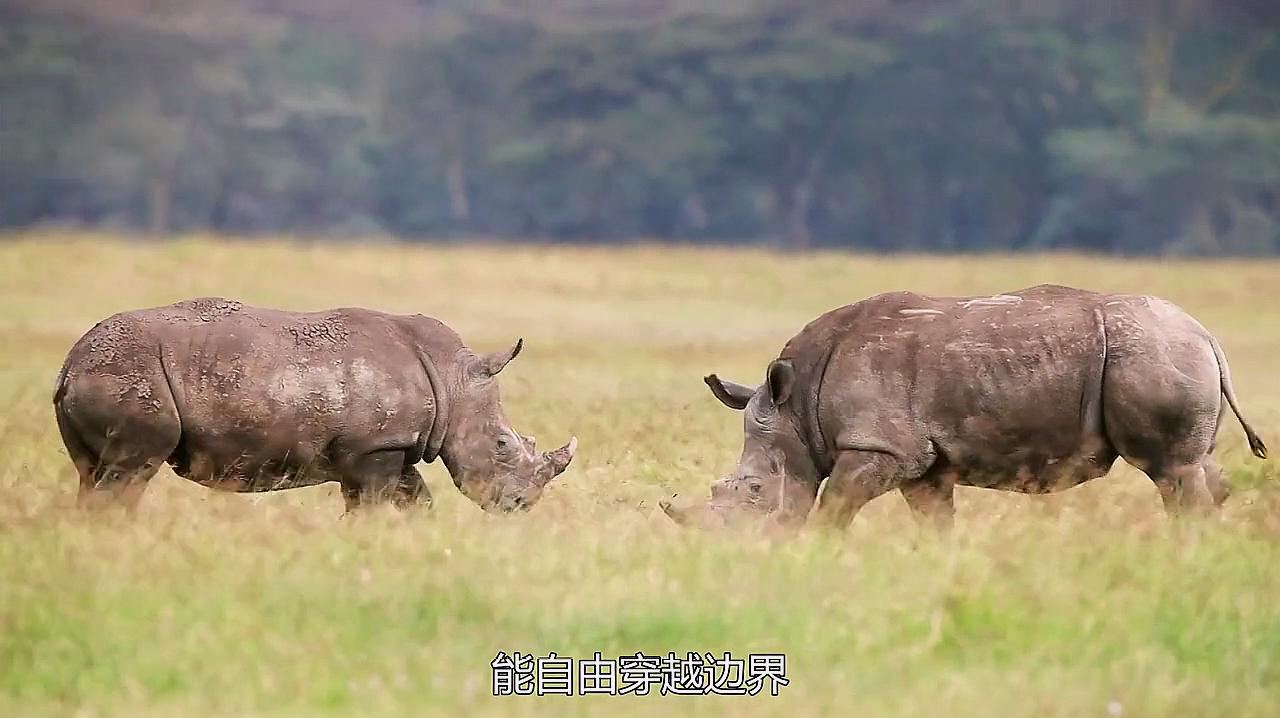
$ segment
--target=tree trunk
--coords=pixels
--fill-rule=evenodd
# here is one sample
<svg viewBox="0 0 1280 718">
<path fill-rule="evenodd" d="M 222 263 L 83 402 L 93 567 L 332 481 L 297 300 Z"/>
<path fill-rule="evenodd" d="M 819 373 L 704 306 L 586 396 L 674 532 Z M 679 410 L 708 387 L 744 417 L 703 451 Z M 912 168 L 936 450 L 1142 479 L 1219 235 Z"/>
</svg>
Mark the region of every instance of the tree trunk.
<svg viewBox="0 0 1280 718">
<path fill-rule="evenodd" d="M 1178 42 L 1185 29 L 1190 14 L 1198 0 L 1153 0 L 1151 14 L 1146 21 L 1144 44 L 1144 111 L 1148 121 L 1163 107 L 1169 95 Z"/>
<path fill-rule="evenodd" d="M 810 218 L 815 200 L 819 195 L 826 165 L 839 131 L 844 110 L 853 97 L 856 82 L 850 78 L 842 81 L 832 92 L 832 101 L 822 114 L 823 120 L 815 129 L 812 143 L 792 143 L 785 155 L 795 162 L 784 162 L 783 167 L 790 165 L 793 169 L 789 171 L 784 170 L 779 197 L 783 217 L 786 248 L 795 251 L 808 250 L 812 245 Z"/>
<path fill-rule="evenodd" d="M 470 208 L 469 197 L 466 186 L 466 178 L 464 162 L 460 155 L 450 159 L 446 169 L 446 181 L 450 204 L 451 218 L 457 222 L 466 222 L 470 216 Z"/>
<path fill-rule="evenodd" d="M 1214 109 L 1216 105 L 1231 94 L 1244 82 L 1256 58 L 1268 49 L 1275 41 L 1277 34 L 1275 30 L 1267 30 L 1234 56 L 1224 69 L 1221 79 L 1205 92 L 1197 103 L 1197 108 L 1206 113 Z"/>
<path fill-rule="evenodd" d="M 695 190 L 686 195 L 682 208 L 682 215 L 694 232 L 700 233 L 706 230 L 710 225 L 710 216 L 702 196 Z"/>
<path fill-rule="evenodd" d="M 786 248 L 792 251 L 801 251 L 809 249 L 812 243 L 812 235 L 809 223 L 809 217 L 812 206 L 814 194 L 813 182 L 805 180 L 792 187 L 786 202 L 784 203 L 785 243 Z"/>
<path fill-rule="evenodd" d="M 170 219 L 172 199 L 172 189 L 169 181 L 165 178 L 153 177 L 148 181 L 147 198 L 147 223 L 149 233 L 153 236 L 162 236 L 170 230 Z"/>
</svg>

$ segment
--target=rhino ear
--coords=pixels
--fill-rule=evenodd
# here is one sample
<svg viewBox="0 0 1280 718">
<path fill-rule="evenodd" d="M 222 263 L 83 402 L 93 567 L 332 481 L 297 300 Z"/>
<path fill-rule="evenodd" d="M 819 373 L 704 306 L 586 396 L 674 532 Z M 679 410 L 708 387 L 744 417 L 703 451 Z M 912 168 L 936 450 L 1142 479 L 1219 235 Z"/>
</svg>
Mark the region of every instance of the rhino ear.
<svg viewBox="0 0 1280 718">
<path fill-rule="evenodd" d="M 767 384 L 771 401 L 775 406 L 779 406 L 787 402 L 791 395 L 795 379 L 795 371 L 790 359 L 778 359 L 771 363 L 767 371 Z"/>
<path fill-rule="evenodd" d="M 741 410 L 745 408 L 756 391 L 754 388 L 728 381 L 723 381 L 714 373 L 703 378 L 705 382 L 717 399 L 730 408 L 737 410 Z"/>
<path fill-rule="evenodd" d="M 478 357 L 477 370 L 483 376 L 492 377 L 497 375 L 512 360 L 521 352 L 524 339 L 520 338 L 510 349 L 495 352 Z"/>
</svg>

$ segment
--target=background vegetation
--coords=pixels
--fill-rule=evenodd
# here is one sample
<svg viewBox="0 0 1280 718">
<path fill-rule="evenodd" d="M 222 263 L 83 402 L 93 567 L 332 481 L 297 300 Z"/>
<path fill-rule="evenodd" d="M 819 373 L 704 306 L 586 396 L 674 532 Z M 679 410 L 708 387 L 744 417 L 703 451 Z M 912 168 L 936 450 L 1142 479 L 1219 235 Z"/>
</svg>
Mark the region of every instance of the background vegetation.
<svg viewBox="0 0 1280 718">
<path fill-rule="evenodd" d="M 0 715 L 12 716 L 743 715 L 1270 717 L 1280 714 L 1280 488 L 1276 462 L 1251 459 L 1234 419 L 1225 420 L 1218 450 L 1236 491 L 1219 516 L 1175 527 L 1165 520 L 1152 483 L 1122 464 L 1108 477 L 1048 498 L 960 488 L 957 529 L 948 537 L 920 531 L 897 494 L 873 502 L 844 536 L 805 535 L 791 542 L 745 533 L 680 532 L 654 505 L 672 492 L 705 497 L 709 481 L 733 468 L 742 442 L 741 416 L 722 407 L 700 382 L 707 371 L 752 382 L 802 324 L 835 305 L 894 288 L 969 295 L 1046 281 L 1158 293 L 1181 304 L 1205 323 L 1225 345 L 1245 413 L 1273 447 L 1280 445 L 1280 282 L 1278 261 L 1128 261 L 1071 257 L 893 258 L 841 254 L 779 255 L 754 249 L 335 246 L 188 238 L 166 243 L 119 243 L 100 236 L 30 234 L 0 245 L 0 509 Z M 67 349 L 89 326 L 114 311 L 210 293 L 291 309 L 360 305 L 438 316 L 481 352 L 526 337 L 526 350 L 500 377 L 507 412 L 518 429 L 547 443 L 577 433 L 580 455 L 531 513 L 514 517 L 488 517 L 459 495 L 438 463 L 422 467 L 437 505 L 427 514 L 377 513 L 345 520 L 337 489 L 327 486 L 253 496 L 216 494 L 162 471 L 148 489 L 137 518 L 84 516 L 73 509 L 76 477 L 58 438 L 50 407 L 53 379 Z M 575 655 L 679 651 L 786 652 L 791 682 L 778 698 L 490 698 L 489 663 L 499 650 Z"/>
<path fill-rule="evenodd" d="M 538 237 L 606 242 L 636 237 L 915 251 L 1081 249 L 1123 253 L 1267 254 L 1280 249 L 1280 5 L 1267 0 L 563 0 L 0 0 L 0 227 L 48 223 L 135 230 L 365 235 Z"/>
</svg>

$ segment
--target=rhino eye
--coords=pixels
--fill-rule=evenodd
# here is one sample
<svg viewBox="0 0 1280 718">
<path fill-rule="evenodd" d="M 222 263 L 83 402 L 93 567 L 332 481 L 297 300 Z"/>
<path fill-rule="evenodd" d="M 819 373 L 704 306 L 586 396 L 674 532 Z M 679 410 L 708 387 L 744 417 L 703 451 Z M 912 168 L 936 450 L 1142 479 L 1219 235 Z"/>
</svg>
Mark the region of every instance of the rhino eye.
<svg viewBox="0 0 1280 718">
<path fill-rule="evenodd" d="M 748 487 L 751 494 L 756 495 L 760 494 L 762 490 L 762 485 L 758 482 L 751 482 Z"/>
</svg>

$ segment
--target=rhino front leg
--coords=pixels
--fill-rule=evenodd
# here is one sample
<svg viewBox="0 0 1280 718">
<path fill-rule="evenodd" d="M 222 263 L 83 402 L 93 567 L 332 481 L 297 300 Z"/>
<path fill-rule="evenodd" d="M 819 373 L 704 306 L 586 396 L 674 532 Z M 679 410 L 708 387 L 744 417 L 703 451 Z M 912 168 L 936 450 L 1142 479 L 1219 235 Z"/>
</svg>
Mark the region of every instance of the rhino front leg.
<svg viewBox="0 0 1280 718">
<path fill-rule="evenodd" d="M 430 505 L 431 498 L 426 486 L 415 467 L 406 463 L 406 450 L 380 450 L 361 455 L 344 462 L 341 483 L 347 511 L 351 512 L 365 504 L 390 502 L 398 508 L 406 508 L 421 504 Z"/>
<path fill-rule="evenodd" d="M 820 498 L 816 515 L 818 523 L 826 528 L 845 529 L 859 510 L 867 503 L 885 493 L 921 477 L 931 462 L 921 462 L 902 458 L 896 455 L 878 451 L 845 450 L 841 452 Z"/>
<path fill-rule="evenodd" d="M 420 474 L 415 467 L 411 466 L 404 467 L 397 483 L 391 495 L 391 500 L 397 508 L 406 509 L 420 505 L 428 509 L 432 502 L 432 497 Z"/>
</svg>

